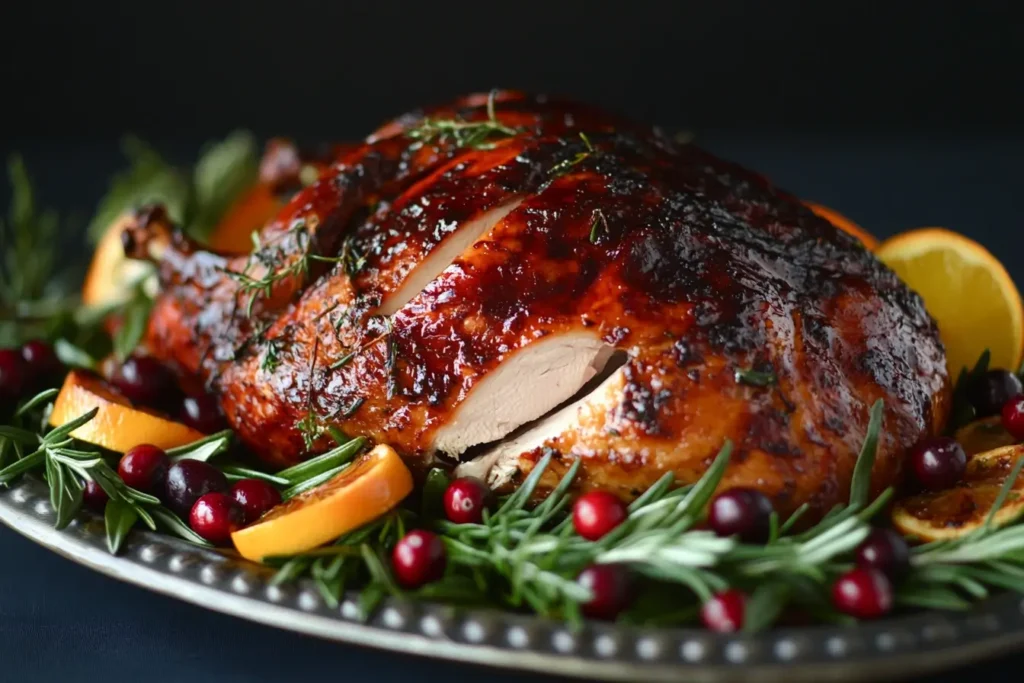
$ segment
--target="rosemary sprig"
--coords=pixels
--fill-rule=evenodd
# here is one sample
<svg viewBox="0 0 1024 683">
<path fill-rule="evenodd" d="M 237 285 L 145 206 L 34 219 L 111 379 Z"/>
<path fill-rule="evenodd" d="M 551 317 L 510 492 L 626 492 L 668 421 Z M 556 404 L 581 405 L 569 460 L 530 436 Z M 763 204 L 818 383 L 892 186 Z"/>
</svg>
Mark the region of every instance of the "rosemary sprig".
<svg viewBox="0 0 1024 683">
<path fill-rule="evenodd" d="M 566 174 L 574 167 L 591 157 L 596 153 L 596 149 L 592 144 L 589 138 L 582 130 L 578 135 L 584 144 L 584 150 L 576 153 L 573 157 L 563 160 L 556 164 L 548 171 L 549 179 L 554 179 Z"/>
<path fill-rule="evenodd" d="M 495 105 L 496 91 L 492 90 L 488 97 L 486 108 L 487 116 L 485 120 L 472 122 L 459 119 L 447 119 L 425 118 L 419 125 L 406 131 L 405 135 L 410 138 L 428 144 L 446 143 L 451 142 L 457 148 L 490 149 L 495 148 L 495 139 L 516 136 L 521 130 L 501 123 L 496 114 Z"/>
<path fill-rule="evenodd" d="M 309 276 L 311 263 L 317 261 L 335 263 L 343 257 L 326 257 L 314 253 L 315 244 L 307 225 L 301 220 L 295 222 L 281 239 L 270 245 L 262 245 L 256 233 L 253 234 L 254 250 L 248 260 L 245 268 L 241 271 L 223 270 L 225 274 L 239 284 L 239 295 L 249 297 L 245 307 L 246 316 L 250 318 L 257 300 L 270 298 L 276 285 L 292 278 L 298 278 L 303 281 Z M 298 253 L 290 253 L 286 246 L 289 239 L 293 239 Z"/>
<path fill-rule="evenodd" d="M 51 504 L 56 514 L 55 528 L 63 528 L 81 511 L 84 482 L 93 481 L 107 493 L 109 499 L 105 513 L 108 547 L 113 554 L 117 552 L 130 529 L 140 520 L 155 531 L 158 524 L 191 542 L 207 545 L 170 511 L 162 507 L 158 498 L 127 486 L 109 463 L 105 454 L 90 446 L 77 443 L 70 434 L 93 419 L 98 411 L 98 407 L 61 426 L 41 434 L 26 428 L 56 397 L 56 390 L 47 390 L 27 400 L 16 412 L 14 418 L 16 424 L 0 427 L 0 449 L 9 443 L 17 447 L 19 458 L 0 469 L 0 485 L 6 485 L 28 472 L 41 471 L 49 487 Z M 229 430 L 200 439 L 192 444 L 168 451 L 174 459 L 193 458 L 206 460 L 225 450 L 231 437 Z"/>
</svg>

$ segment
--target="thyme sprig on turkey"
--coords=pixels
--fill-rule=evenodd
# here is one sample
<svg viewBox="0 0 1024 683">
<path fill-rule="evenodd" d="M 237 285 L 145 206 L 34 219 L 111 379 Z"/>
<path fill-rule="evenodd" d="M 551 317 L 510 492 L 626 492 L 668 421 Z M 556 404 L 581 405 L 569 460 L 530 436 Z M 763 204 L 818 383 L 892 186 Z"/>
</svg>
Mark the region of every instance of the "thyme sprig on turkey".
<svg viewBox="0 0 1024 683">
<path fill-rule="evenodd" d="M 426 118 L 415 127 L 406 131 L 405 136 L 429 144 L 435 143 L 452 142 L 457 148 L 488 149 L 494 148 L 496 139 L 514 136 L 519 133 L 520 129 L 505 125 L 497 118 L 495 106 L 496 91 L 492 90 L 488 96 L 486 107 L 487 119 L 480 121 L 466 121 L 458 118 L 450 119 Z"/>
</svg>

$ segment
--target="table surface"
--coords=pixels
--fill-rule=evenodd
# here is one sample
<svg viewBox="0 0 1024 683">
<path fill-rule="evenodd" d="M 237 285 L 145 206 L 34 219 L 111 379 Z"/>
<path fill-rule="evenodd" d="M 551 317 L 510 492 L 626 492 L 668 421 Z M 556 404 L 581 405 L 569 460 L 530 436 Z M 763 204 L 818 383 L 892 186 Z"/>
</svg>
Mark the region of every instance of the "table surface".
<svg viewBox="0 0 1024 683">
<path fill-rule="evenodd" d="M 494 683 L 554 679 L 423 659 L 327 642 L 228 617 L 101 576 L 47 551 L 3 527 L 0 538 L 0 681 L 94 681 L 145 680 L 149 683 L 264 682 L 330 676 L 350 681 L 406 681 L 436 681 L 485 677 Z M 976 238 L 1001 258 L 1017 281 L 1024 284 L 1024 264 L 1014 258 L 1022 245 L 1019 159 L 1024 158 L 1024 137 L 959 136 L 953 137 L 832 136 L 710 133 L 698 135 L 697 142 L 724 156 L 760 170 L 788 190 L 841 211 L 879 237 L 920 226 L 945 226 Z M 0 142 L 0 153 L 22 149 L 44 204 L 89 209 L 120 162 L 114 141 L 22 141 L 17 144 Z M 970 676 L 979 683 L 1020 680 L 1023 654 L 970 667 Z M 199 141 L 161 145 L 170 156 L 190 157 Z M 960 679 L 962 671 L 922 680 L 938 683 Z"/>
</svg>

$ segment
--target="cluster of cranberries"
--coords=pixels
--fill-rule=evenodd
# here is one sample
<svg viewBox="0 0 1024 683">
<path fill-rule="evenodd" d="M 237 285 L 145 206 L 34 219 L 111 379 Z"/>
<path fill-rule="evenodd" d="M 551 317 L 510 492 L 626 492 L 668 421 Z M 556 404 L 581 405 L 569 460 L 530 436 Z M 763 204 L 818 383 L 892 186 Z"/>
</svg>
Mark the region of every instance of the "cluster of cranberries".
<svg viewBox="0 0 1024 683">
<path fill-rule="evenodd" d="M 52 347 L 44 341 L 34 340 L 26 343 L 18 349 L 0 349 L 0 407 L 14 402 L 26 392 L 35 389 L 45 388 L 59 380 L 62 366 Z"/>
<path fill-rule="evenodd" d="M 253 522 L 281 501 L 281 495 L 273 486 L 261 480 L 243 479 L 230 485 L 223 473 L 208 463 L 189 459 L 172 462 L 163 450 L 153 445 L 141 444 L 127 451 L 118 464 L 118 474 L 128 486 L 155 496 L 176 513 L 187 520 L 194 531 L 209 542 L 219 545 L 228 543 L 231 533 L 246 524 Z M 102 489 L 90 482 L 85 491 L 85 502 L 95 509 L 102 509 L 107 497 Z"/>
</svg>

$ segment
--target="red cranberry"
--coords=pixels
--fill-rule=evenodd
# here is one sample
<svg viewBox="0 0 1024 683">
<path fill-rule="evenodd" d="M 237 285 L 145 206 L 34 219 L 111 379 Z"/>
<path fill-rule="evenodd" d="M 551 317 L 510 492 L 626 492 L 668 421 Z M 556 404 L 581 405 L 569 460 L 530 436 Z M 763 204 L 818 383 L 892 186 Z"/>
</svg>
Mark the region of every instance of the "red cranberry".
<svg viewBox="0 0 1024 683">
<path fill-rule="evenodd" d="M 1006 402 L 1013 398 L 1024 395 L 1024 386 L 1021 381 L 1015 374 L 1003 369 L 994 369 L 989 371 L 970 384 L 967 389 L 968 398 L 974 407 L 978 417 L 985 417 L 998 414 Z"/>
<path fill-rule="evenodd" d="M 63 367 L 52 346 L 44 341 L 40 340 L 32 340 L 25 343 L 21 349 L 21 354 L 29 375 L 34 386 L 41 387 L 56 380 L 61 374 Z"/>
<path fill-rule="evenodd" d="M 113 371 L 110 381 L 130 400 L 135 403 L 148 406 L 157 406 L 166 404 L 169 396 L 175 395 L 177 390 L 173 375 L 170 370 L 153 358 L 146 356 L 132 356 Z"/>
<path fill-rule="evenodd" d="M 832 598 L 834 606 L 840 611 L 860 619 L 874 619 L 885 615 L 892 609 L 894 602 L 893 587 L 888 577 L 877 569 L 856 568 L 839 577 L 832 587 Z"/>
<path fill-rule="evenodd" d="M 19 398 L 24 390 L 29 379 L 29 375 L 22 356 L 19 352 L 9 349 L 0 349 L 0 404 L 7 402 L 12 402 Z"/>
<path fill-rule="evenodd" d="M 743 627 L 747 597 L 742 591 L 735 589 L 729 589 L 715 595 L 703 605 L 700 614 L 702 622 L 709 630 L 720 633 L 729 633 L 738 631 Z"/>
<path fill-rule="evenodd" d="M 595 541 L 601 538 L 618 526 L 627 518 L 628 512 L 623 502 L 616 496 L 606 491 L 591 491 L 579 497 L 576 501 L 573 508 L 573 522 L 576 532 L 585 539 Z"/>
<path fill-rule="evenodd" d="M 104 510 L 109 497 L 102 487 L 94 481 L 90 480 L 84 481 L 83 496 L 83 502 L 85 506 L 94 511 L 102 513 Z"/>
<path fill-rule="evenodd" d="M 127 451 L 121 459 L 118 466 L 118 474 L 127 485 L 137 490 L 153 494 L 159 494 L 164 486 L 167 473 L 170 466 L 170 460 L 164 451 L 156 446 L 148 444 L 141 444 Z"/>
<path fill-rule="evenodd" d="M 957 441 L 948 437 L 935 437 L 923 441 L 914 448 L 911 454 L 911 463 L 918 482 L 926 489 L 939 490 L 952 486 L 960 480 L 966 468 L 966 453 Z"/>
<path fill-rule="evenodd" d="M 202 496 L 211 492 L 225 492 L 229 488 L 227 480 L 223 473 L 208 463 L 190 459 L 184 459 L 172 464 L 167 472 L 165 491 L 165 503 L 178 514 L 183 517 L 188 515 L 196 501 Z"/>
<path fill-rule="evenodd" d="M 1002 409 L 1002 425 L 1017 441 L 1024 441 L 1024 397 L 1017 397 L 1006 402 Z"/>
<path fill-rule="evenodd" d="M 193 531 L 208 541 L 216 545 L 225 545 L 230 541 L 231 533 L 240 528 L 242 521 L 242 511 L 231 497 L 226 494 L 218 492 L 211 492 L 202 496 L 196 501 L 189 514 L 189 524 Z"/>
<path fill-rule="evenodd" d="M 630 573 L 625 566 L 610 564 L 599 564 L 590 566 L 581 571 L 577 578 L 577 583 L 591 591 L 593 598 L 581 606 L 582 614 L 594 619 L 613 620 L 632 602 L 632 583 Z"/>
<path fill-rule="evenodd" d="M 236 482 L 230 489 L 230 495 L 242 512 L 242 520 L 244 524 L 250 524 L 258 519 L 270 509 L 281 503 L 282 499 L 279 491 L 273 486 L 265 481 L 254 479 L 243 479 Z"/>
<path fill-rule="evenodd" d="M 770 528 L 770 520 L 773 509 L 771 500 L 761 492 L 751 488 L 734 488 L 718 494 L 711 501 L 708 521 L 711 528 L 717 535 L 724 537 L 736 535 L 743 541 L 749 543 L 763 543 L 768 540 Z"/>
<path fill-rule="evenodd" d="M 224 423 L 217 398 L 209 394 L 198 394 L 200 395 L 187 396 L 183 397 L 180 413 L 181 421 L 193 428 L 205 434 L 211 434 L 218 431 L 224 427 Z"/>
<path fill-rule="evenodd" d="M 439 579 L 443 576 L 446 564 L 446 549 L 440 538 L 427 530 L 412 530 L 399 540 L 392 551 L 392 566 L 399 584 L 408 589 L 413 589 Z"/>
<path fill-rule="evenodd" d="M 908 543 L 901 534 L 891 529 L 877 528 L 872 531 L 856 550 L 856 564 L 860 567 L 867 569 L 875 569 L 885 574 L 892 579 L 901 578 L 910 568 L 910 551 Z"/>
<path fill-rule="evenodd" d="M 459 524 L 479 524 L 482 520 L 483 512 L 489 499 L 490 491 L 484 483 L 476 478 L 467 477 L 457 479 L 451 482 L 445 492 L 443 500 L 445 512 L 449 521 Z"/>
</svg>

